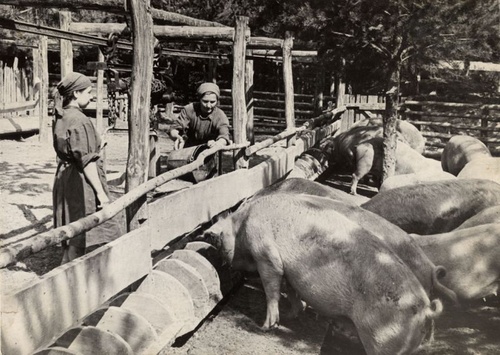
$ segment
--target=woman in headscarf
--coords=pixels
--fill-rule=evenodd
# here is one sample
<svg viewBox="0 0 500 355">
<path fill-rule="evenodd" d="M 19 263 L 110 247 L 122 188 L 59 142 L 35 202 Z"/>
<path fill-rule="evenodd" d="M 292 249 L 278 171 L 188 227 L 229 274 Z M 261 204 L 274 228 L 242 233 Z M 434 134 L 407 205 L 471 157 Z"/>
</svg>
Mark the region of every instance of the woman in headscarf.
<svg viewBox="0 0 500 355">
<path fill-rule="evenodd" d="M 171 127 L 170 136 L 175 140 L 174 149 L 194 146 L 206 143 L 209 148 L 216 144 L 225 145 L 229 144 L 230 140 L 229 129 L 229 121 L 225 113 L 217 106 L 219 101 L 220 91 L 219 87 L 215 83 L 207 82 L 200 85 L 197 90 L 199 101 L 185 106 L 180 113 L 177 122 Z"/>
<path fill-rule="evenodd" d="M 90 119 L 81 110 L 86 107 L 92 98 L 92 84 L 86 76 L 79 73 L 71 72 L 63 78 L 57 86 L 57 90 L 62 98 L 62 107 L 56 115 L 53 132 L 53 143 L 58 159 L 58 163 L 53 190 L 53 202 L 54 228 L 65 225 L 91 214 L 95 212 L 110 202 L 103 162 L 100 156 L 100 140 Z M 101 244 L 115 239 L 119 231 L 115 228 L 108 229 L 104 232 L 92 230 L 74 237 L 68 241 L 63 242 L 64 255 L 61 264 L 65 263 L 85 254 L 85 249 L 91 245 Z"/>
</svg>

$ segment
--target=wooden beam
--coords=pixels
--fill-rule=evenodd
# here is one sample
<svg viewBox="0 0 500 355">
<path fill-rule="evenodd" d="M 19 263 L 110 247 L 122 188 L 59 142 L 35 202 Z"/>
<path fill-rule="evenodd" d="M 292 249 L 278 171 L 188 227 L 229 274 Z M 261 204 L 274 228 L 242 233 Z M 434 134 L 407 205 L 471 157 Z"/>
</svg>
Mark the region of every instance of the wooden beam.
<svg viewBox="0 0 500 355">
<path fill-rule="evenodd" d="M 227 40 L 232 41 L 234 36 L 234 29 L 229 27 L 205 27 L 183 26 L 154 26 L 154 34 L 159 39 L 170 39 L 168 40 L 182 39 L 215 40 Z"/>
<path fill-rule="evenodd" d="M 153 77 L 153 46 L 154 42 L 153 31 L 153 23 L 150 11 L 150 0 L 131 0 L 133 48 L 133 66 L 131 75 L 130 96 L 130 113 L 128 123 L 129 147 L 127 165 L 127 172 L 125 190 L 127 192 L 132 190 L 146 181 L 147 177 L 149 157 L 149 125 L 151 84 Z M 139 227 L 140 221 L 146 215 L 146 198 L 143 196 L 127 209 L 127 220 L 129 231 Z"/>
<path fill-rule="evenodd" d="M 39 101 L 32 100 L 31 101 L 21 102 L 4 103 L 0 103 L 0 113 L 9 113 L 21 111 L 30 110 L 35 108 L 38 102 Z"/>
<path fill-rule="evenodd" d="M 262 56 L 267 57 L 265 56 L 276 57 L 282 57 L 283 51 L 282 49 L 252 49 L 248 51 L 249 55 L 256 56 Z M 294 50 L 292 50 L 291 53 L 292 57 L 317 57 L 317 51 Z"/>
<path fill-rule="evenodd" d="M 254 130 L 254 99 L 253 95 L 254 83 L 254 65 L 253 60 L 248 60 L 248 57 L 245 61 L 245 86 L 246 94 L 247 116 L 247 125 L 246 129 L 247 133 L 247 138 L 251 145 L 255 143 Z"/>
<path fill-rule="evenodd" d="M 293 45 L 293 38 L 291 32 L 287 31 L 285 35 L 285 39 L 283 43 L 283 78 L 284 82 L 285 102 L 285 113 L 287 130 L 291 130 L 295 128 L 294 98 L 294 88 L 291 56 L 291 52 Z"/>
<path fill-rule="evenodd" d="M 129 13 L 124 0 L 89 0 L 85 1 L 77 0 L 0 0 L 0 4 L 7 5 L 27 7 L 59 8 L 63 9 L 74 10 L 84 9 L 85 10 L 98 10 L 121 14 L 125 14 Z M 196 19 L 188 16 L 156 9 L 151 9 L 152 19 L 170 22 L 172 24 L 198 26 L 202 26 L 225 27 L 222 24 L 214 22 Z"/>
<path fill-rule="evenodd" d="M 38 97 L 39 105 L 39 140 L 44 143 L 52 143 L 52 119 L 48 114 L 49 83 L 48 56 L 48 38 L 45 36 L 39 36 L 38 65 L 37 71 L 39 80 L 40 80 Z"/>
<path fill-rule="evenodd" d="M 2 330 L 1 353 L 6 354 L 29 354 L 39 347 L 48 343 L 55 337 L 116 294 L 151 271 L 151 260 L 149 234 L 146 228 L 141 228 L 125 235 L 114 241 L 72 262 L 59 267 L 51 271 L 38 280 L 2 296 L 1 324 Z"/>
<path fill-rule="evenodd" d="M 72 42 L 68 40 L 62 39 L 60 41 L 60 60 L 61 78 L 63 78 L 69 73 L 73 71 L 73 51 Z M 59 14 L 59 19 L 60 29 L 64 31 L 68 31 L 70 26 L 71 20 L 71 12 L 67 11 L 60 11 Z"/>
<path fill-rule="evenodd" d="M 234 135 L 233 139 L 236 144 L 247 143 L 246 129 L 247 123 L 247 113 L 245 85 L 245 60 L 246 46 L 249 18 L 241 16 L 237 18 L 234 40 L 233 51 L 233 67 L 232 88 L 233 114 L 232 112 Z M 246 160 L 242 150 L 236 153 L 235 168 L 248 168 L 248 161 Z"/>
</svg>

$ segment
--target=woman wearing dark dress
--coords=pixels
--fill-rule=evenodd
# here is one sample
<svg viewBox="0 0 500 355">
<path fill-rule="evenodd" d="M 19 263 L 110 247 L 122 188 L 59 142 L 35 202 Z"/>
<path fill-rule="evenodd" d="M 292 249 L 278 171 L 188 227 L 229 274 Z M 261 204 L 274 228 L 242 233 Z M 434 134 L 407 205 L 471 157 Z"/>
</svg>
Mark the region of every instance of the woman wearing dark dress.
<svg viewBox="0 0 500 355">
<path fill-rule="evenodd" d="M 229 124 L 229 120 L 223 111 L 217 106 L 220 94 L 220 88 L 214 83 L 207 82 L 201 84 L 197 90 L 199 101 L 188 105 L 183 108 L 180 113 L 176 123 L 172 125 L 170 132 L 171 139 L 174 139 L 174 149 L 181 149 L 183 146 L 188 147 L 205 144 L 210 148 L 216 144 L 225 145 L 230 144 Z"/>
<path fill-rule="evenodd" d="M 89 79 L 84 75 L 72 72 L 65 76 L 57 86 L 57 90 L 63 99 L 62 111 L 57 115 L 53 130 L 54 136 L 53 144 L 58 158 L 58 163 L 53 190 L 53 200 L 54 228 L 65 225 L 91 214 L 110 202 L 103 162 L 100 156 L 100 140 L 90 119 L 81 110 L 86 107 L 92 98 L 91 91 L 92 87 Z M 111 228 L 107 233 L 91 231 L 79 235 L 63 243 L 64 253 L 61 265 L 85 254 L 86 247 L 111 241 L 116 238 L 119 231 L 115 228 Z"/>
</svg>

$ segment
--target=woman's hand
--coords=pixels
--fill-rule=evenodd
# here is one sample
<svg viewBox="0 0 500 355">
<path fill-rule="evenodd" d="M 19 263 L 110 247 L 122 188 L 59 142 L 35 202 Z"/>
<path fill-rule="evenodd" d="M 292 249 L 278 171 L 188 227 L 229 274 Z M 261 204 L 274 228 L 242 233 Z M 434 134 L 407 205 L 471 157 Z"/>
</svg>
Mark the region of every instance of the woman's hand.
<svg viewBox="0 0 500 355">
<path fill-rule="evenodd" d="M 180 136 L 178 136 L 174 142 L 174 150 L 178 150 L 183 148 L 185 143 L 185 140 Z"/>
<path fill-rule="evenodd" d="M 216 141 L 214 140 L 210 140 L 207 142 L 207 146 L 210 148 L 216 145 L 221 146 L 221 147 L 226 145 L 227 143 L 224 139 L 220 139 Z"/>
<path fill-rule="evenodd" d="M 97 209 L 99 210 L 103 208 L 110 203 L 109 197 L 103 192 L 103 193 L 97 195 L 98 203 Z"/>
</svg>

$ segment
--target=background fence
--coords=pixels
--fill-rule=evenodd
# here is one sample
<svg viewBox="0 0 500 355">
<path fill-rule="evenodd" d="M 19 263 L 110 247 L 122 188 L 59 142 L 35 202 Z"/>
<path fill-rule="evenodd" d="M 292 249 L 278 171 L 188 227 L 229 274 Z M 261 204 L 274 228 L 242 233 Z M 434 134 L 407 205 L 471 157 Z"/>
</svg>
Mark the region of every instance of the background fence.
<svg viewBox="0 0 500 355">
<path fill-rule="evenodd" d="M 467 135 L 475 137 L 484 142 L 489 148 L 493 155 L 500 156 L 500 105 L 486 105 L 479 103 L 461 103 L 426 101 L 406 101 L 401 114 L 410 122 L 417 126 L 427 140 L 426 145 L 432 150 L 440 150 L 453 135 Z"/>
</svg>

